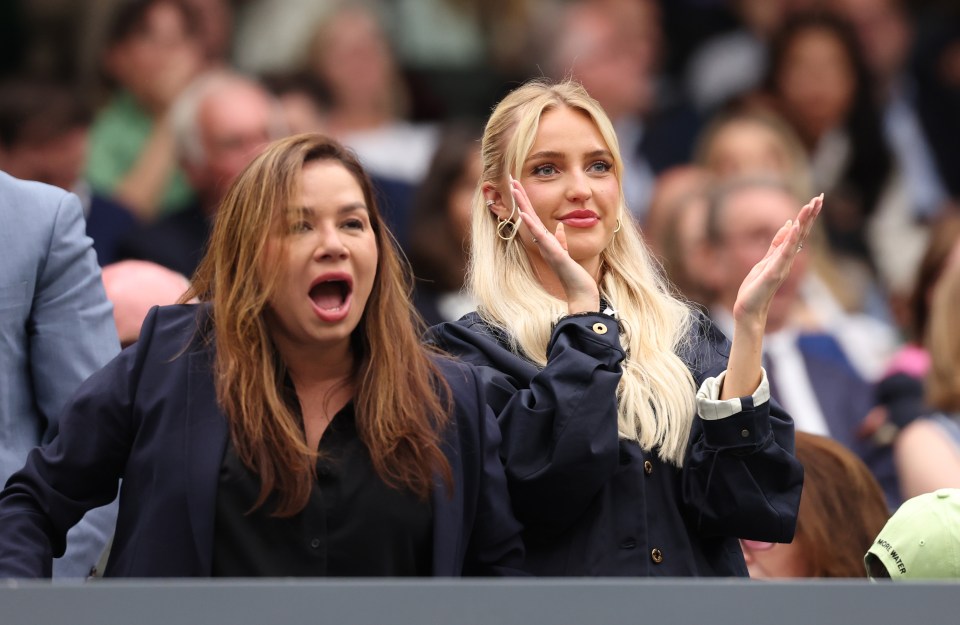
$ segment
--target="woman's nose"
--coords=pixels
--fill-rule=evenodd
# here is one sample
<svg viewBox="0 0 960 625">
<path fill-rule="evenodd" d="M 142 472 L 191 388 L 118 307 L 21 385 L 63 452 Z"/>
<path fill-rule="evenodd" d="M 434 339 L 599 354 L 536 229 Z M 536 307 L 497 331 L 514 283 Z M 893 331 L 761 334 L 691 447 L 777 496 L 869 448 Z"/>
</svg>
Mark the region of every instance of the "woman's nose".
<svg viewBox="0 0 960 625">
<path fill-rule="evenodd" d="M 568 201 L 575 202 L 582 202 L 590 198 L 592 195 L 589 178 L 584 172 L 575 171 L 568 177 L 568 184 L 566 194 Z"/>
<path fill-rule="evenodd" d="M 328 227 L 320 230 L 318 239 L 314 254 L 314 258 L 318 260 L 326 260 L 347 258 L 348 250 L 344 243 L 339 230 L 335 227 Z"/>
</svg>

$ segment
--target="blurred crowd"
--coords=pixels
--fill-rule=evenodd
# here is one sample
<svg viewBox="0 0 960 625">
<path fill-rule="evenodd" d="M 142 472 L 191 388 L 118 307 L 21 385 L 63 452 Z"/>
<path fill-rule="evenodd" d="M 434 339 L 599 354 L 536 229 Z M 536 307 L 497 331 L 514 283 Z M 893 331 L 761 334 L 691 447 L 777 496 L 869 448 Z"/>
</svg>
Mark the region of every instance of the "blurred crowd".
<svg viewBox="0 0 960 625">
<path fill-rule="evenodd" d="M 136 301 L 129 316 L 142 319 L 145 294 L 174 301 L 198 266 L 220 201 L 236 176 L 271 139 L 314 130 L 336 138 L 354 151 L 372 176 L 386 220 L 414 269 L 414 302 L 428 325 L 458 318 L 476 307 L 464 284 L 471 212 L 480 171 L 479 137 L 491 108 L 504 94 L 530 77 L 575 78 L 603 107 L 615 125 L 624 164 L 624 192 L 638 227 L 677 290 L 727 331 L 739 287 L 778 230 L 813 195 L 825 194 L 823 216 L 769 312 L 764 359 L 773 394 L 795 419 L 798 430 L 820 437 L 798 440 L 798 454 L 808 469 L 798 533 L 805 555 L 783 571 L 768 563 L 773 544 L 744 544 L 752 574 L 851 575 L 892 509 L 906 499 L 944 487 L 960 487 L 960 335 L 951 320 L 960 303 L 960 4 L 947 0 L 420 0 L 337 2 L 333 0 L 10 0 L 0 5 L 0 169 L 16 177 L 57 185 L 79 195 L 101 267 L 106 288 Z M 840 572 L 816 560 L 833 530 L 813 509 L 848 518 L 854 555 Z M 870 471 L 865 474 L 841 455 L 852 451 Z M 832 501 L 867 502 L 856 510 L 836 509 Z M 154 275 L 169 289 L 150 286 Z"/>
</svg>

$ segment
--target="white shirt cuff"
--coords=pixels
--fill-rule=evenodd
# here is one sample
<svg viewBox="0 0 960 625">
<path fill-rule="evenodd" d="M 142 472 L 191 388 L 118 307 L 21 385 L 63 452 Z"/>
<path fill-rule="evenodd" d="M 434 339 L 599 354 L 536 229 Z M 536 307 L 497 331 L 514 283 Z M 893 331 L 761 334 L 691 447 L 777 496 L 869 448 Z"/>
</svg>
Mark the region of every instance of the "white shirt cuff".
<svg viewBox="0 0 960 625">
<path fill-rule="evenodd" d="M 733 398 L 725 400 L 719 400 L 720 391 L 727 372 L 725 370 L 720 375 L 706 379 L 701 386 L 697 393 L 697 404 L 699 416 L 706 420 L 720 420 L 736 414 L 743 410 L 741 398 Z M 752 395 L 753 406 L 757 406 L 769 401 L 770 397 L 769 384 L 766 372 L 761 366 L 761 380 L 759 385 Z"/>
</svg>

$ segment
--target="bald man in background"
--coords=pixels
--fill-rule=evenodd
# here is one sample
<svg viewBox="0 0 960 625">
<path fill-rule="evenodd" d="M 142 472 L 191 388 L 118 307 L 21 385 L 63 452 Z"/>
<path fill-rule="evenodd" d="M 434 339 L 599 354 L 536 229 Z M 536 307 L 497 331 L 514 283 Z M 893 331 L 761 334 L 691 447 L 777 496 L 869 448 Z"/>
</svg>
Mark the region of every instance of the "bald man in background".
<svg viewBox="0 0 960 625">
<path fill-rule="evenodd" d="M 176 304 L 190 286 L 189 280 L 183 275 L 152 262 L 139 260 L 125 260 L 105 266 L 102 271 L 102 278 L 107 297 L 113 304 L 113 315 L 121 347 L 126 347 L 137 341 L 145 315 L 154 306 Z"/>
</svg>

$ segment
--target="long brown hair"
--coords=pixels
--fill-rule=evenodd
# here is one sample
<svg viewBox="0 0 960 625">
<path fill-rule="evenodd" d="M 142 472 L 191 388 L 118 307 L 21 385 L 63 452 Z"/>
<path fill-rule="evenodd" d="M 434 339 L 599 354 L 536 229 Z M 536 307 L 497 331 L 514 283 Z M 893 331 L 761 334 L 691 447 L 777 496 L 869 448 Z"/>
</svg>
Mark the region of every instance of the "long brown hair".
<svg viewBox="0 0 960 625">
<path fill-rule="evenodd" d="M 796 455 L 804 468 L 805 477 L 794 541 L 802 547 L 808 564 L 808 576 L 813 577 L 864 577 L 863 556 L 889 517 L 889 512 L 882 489 L 867 467 L 853 452 L 832 439 L 798 431 L 795 435 Z"/>
<path fill-rule="evenodd" d="M 930 370 L 925 381 L 927 403 L 934 408 L 949 413 L 960 413 L 960 330 L 956 322 L 957 309 L 960 304 L 960 264 L 947 265 L 942 277 L 933 288 L 933 298 L 927 330 L 926 344 L 931 360 Z M 960 241 L 953 247 L 957 251 Z"/>
<path fill-rule="evenodd" d="M 195 275 L 191 295 L 211 303 L 216 345 L 215 377 L 218 401 L 228 417 L 233 444 L 241 461 L 261 478 L 261 490 L 254 508 L 260 507 L 273 492 L 277 492 L 276 516 L 291 516 L 302 510 L 309 499 L 318 453 L 307 446 L 300 419 L 282 397 L 286 370 L 270 337 L 265 312 L 281 271 L 279 263 L 261 263 L 268 238 L 285 226 L 281 216 L 299 194 L 301 173 L 306 162 L 330 160 L 339 163 L 353 175 L 363 192 L 379 251 L 378 267 L 372 291 L 362 317 L 351 338 L 355 359 L 355 411 L 359 436 L 368 449 L 374 469 L 385 482 L 396 488 L 406 488 L 426 500 L 437 476 L 442 476 L 449 489 L 452 479 L 449 464 L 441 449 L 441 432 L 449 420 L 449 390 L 421 342 L 417 318 L 410 304 L 409 272 L 395 249 L 395 244 L 377 208 L 371 183 L 356 157 L 332 139 L 316 134 L 303 134 L 274 142 L 239 175 L 218 210 L 209 248 Z"/>
</svg>

